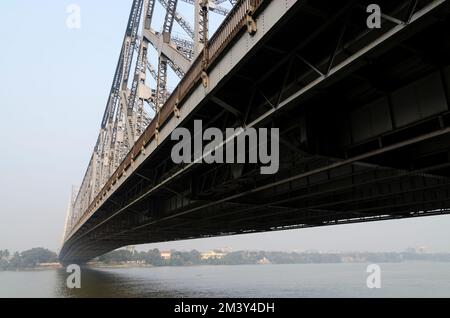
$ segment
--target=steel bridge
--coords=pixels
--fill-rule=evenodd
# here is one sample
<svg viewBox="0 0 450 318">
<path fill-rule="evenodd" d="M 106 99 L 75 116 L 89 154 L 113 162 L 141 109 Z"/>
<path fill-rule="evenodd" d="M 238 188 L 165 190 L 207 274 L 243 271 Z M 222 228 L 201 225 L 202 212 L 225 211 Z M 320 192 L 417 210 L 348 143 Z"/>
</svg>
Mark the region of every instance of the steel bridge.
<svg viewBox="0 0 450 318">
<path fill-rule="evenodd" d="M 122 246 L 158 242 L 360 222 L 447 214 L 450 209 L 450 0 L 377 0 L 382 11 L 381 28 L 367 28 L 367 6 L 373 1 L 351 0 L 236 0 L 134 0 L 121 51 L 96 146 L 81 186 L 73 195 L 69 208 L 60 258 L 63 263 L 84 262 Z M 169 136 L 177 126 L 194 130 L 194 120 L 203 120 L 204 127 L 238 128 L 276 127 L 280 129 L 280 170 L 274 175 L 260 175 L 260 164 L 174 164 L 170 155 L 174 143 Z M 193 25 L 178 10 L 179 1 L 193 5 L 195 21 Z M 211 14 L 223 15 L 223 21 L 214 34 L 209 36 Z M 157 30 L 152 19 L 158 12 L 156 4 L 166 10 L 162 28 Z M 175 89 L 169 89 L 168 74 L 172 71 L 181 79 Z M 152 64 L 149 51 L 157 51 L 158 61 Z M 184 30 L 185 36 L 175 35 L 174 24 Z"/>
</svg>

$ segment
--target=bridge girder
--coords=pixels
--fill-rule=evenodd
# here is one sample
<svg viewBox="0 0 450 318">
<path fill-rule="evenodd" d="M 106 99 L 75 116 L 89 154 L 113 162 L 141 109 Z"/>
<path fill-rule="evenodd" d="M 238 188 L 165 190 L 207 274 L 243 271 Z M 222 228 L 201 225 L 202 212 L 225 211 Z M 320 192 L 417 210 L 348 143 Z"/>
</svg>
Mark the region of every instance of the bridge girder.
<svg viewBox="0 0 450 318">
<path fill-rule="evenodd" d="M 422 56 L 429 56 L 435 43 L 430 40 L 434 24 L 448 23 L 449 7 L 446 1 L 424 0 L 412 13 L 411 20 L 400 24 L 388 19 L 389 23 L 379 32 L 357 32 L 354 21 L 348 20 L 348 11 L 354 7 L 336 8 L 337 4 L 326 1 L 303 1 L 314 8 L 296 7 L 302 19 L 291 19 L 280 27 L 280 37 L 262 39 L 256 49 L 227 75 L 232 79 L 217 86 L 192 113 L 193 118 L 207 119 L 208 125 L 220 127 L 280 125 L 282 150 L 281 173 L 267 179 L 257 174 L 258 167 L 247 165 L 243 167 L 194 165 L 177 166 L 164 159 L 171 147 L 170 141 L 158 140 L 158 151 L 148 155 L 139 167 L 132 166 L 135 173 L 126 175 L 126 182 L 91 206 L 86 217 L 67 238 L 64 251 L 66 259 L 86 259 L 125 245 L 172 240 L 247 233 L 432 215 L 449 214 L 450 199 L 449 140 L 450 131 L 449 90 L 439 78 L 450 80 L 450 68 L 446 59 L 437 54 L 436 61 L 423 60 Z M 355 115 L 353 110 L 376 101 L 379 96 L 393 95 L 400 88 L 398 83 L 410 84 L 433 72 L 431 81 L 448 93 L 438 93 L 442 105 L 446 99 L 447 111 L 439 110 L 406 126 L 397 126 L 393 117 L 390 131 L 368 137 L 357 136 L 347 122 Z M 292 42 L 281 36 L 297 26 L 300 41 Z M 171 98 L 160 112 L 167 108 L 183 107 L 179 100 Z M 428 45 L 418 54 L 410 38 Z M 333 6 L 333 13 L 316 11 L 325 2 Z M 402 74 L 401 70 L 411 61 L 416 61 L 410 73 Z M 181 113 L 179 122 L 191 129 L 186 113 Z M 385 0 L 394 7 L 389 14 L 396 17 L 396 6 L 405 7 L 409 0 L 397 5 Z M 230 60 L 216 61 L 220 68 Z M 166 127 L 171 125 L 171 117 L 167 115 Z M 197 85 L 202 80 L 199 76 L 193 79 Z M 391 116 L 396 116 L 397 109 L 391 109 Z M 435 45 L 447 52 L 449 47 Z"/>
</svg>

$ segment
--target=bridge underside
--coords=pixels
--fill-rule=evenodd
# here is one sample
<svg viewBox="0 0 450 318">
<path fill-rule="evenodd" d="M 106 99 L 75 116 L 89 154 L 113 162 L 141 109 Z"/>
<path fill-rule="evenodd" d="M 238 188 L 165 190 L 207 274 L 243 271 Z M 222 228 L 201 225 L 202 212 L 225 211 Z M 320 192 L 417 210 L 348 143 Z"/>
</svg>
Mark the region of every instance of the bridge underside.
<svg viewBox="0 0 450 318">
<path fill-rule="evenodd" d="M 450 213 L 450 35 L 449 6 L 444 4 L 382 42 L 335 72 L 329 72 L 358 51 L 372 44 L 380 34 L 368 33 L 361 22 L 367 15 L 362 8 L 342 6 L 351 1 L 324 1 L 310 0 L 296 5 L 287 16 L 223 81 L 192 114 L 183 126 L 193 129 L 193 120 L 202 119 L 205 129 L 209 126 L 223 128 L 255 123 L 257 127 L 280 127 L 280 171 L 274 175 L 260 175 L 258 164 L 232 165 L 212 165 L 200 164 L 189 167 L 175 165 L 170 161 L 171 141 L 164 142 L 158 148 L 64 245 L 61 255 L 62 262 L 81 262 L 126 245 L 350 223 L 444 214 Z M 389 15 L 408 22 L 412 1 L 378 1 Z M 384 21 L 383 28 L 393 28 L 394 21 Z M 417 10 L 433 1 L 418 1 Z"/>
</svg>

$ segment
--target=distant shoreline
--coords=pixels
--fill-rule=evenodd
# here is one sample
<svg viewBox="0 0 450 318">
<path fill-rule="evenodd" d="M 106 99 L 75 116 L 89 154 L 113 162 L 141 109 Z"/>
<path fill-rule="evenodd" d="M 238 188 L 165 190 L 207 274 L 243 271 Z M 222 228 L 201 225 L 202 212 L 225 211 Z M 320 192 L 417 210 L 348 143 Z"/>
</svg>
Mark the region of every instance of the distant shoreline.
<svg viewBox="0 0 450 318">
<path fill-rule="evenodd" d="M 224 267 L 243 266 L 248 266 L 287 265 L 325 265 L 348 264 L 369 264 L 369 261 L 362 261 L 360 262 L 326 262 L 304 263 L 281 263 L 259 264 L 202 264 L 180 265 L 166 265 L 156 266 L 149 264 L 87 264 L 83 267 L 90 269 L 126 269 L 149 268 L 171 268 L 194 267 L 211 267 L 220 266 Z M 58 264 L 60 265 L 46 266 L 39 266 L 31 268 L 12 269 L 0 270 L 0 272 L 39 272 L 64 269 L 64 265 Z M 378 264 L 390 264 L 413 263 L 449 263 L 448 261 L 430 260 L 403 260 L 405 261 L 378 262 Z"/>
<path fill-rule="evenodd" d="M 255 263 L 247 264 L 203 264 L 181 265 L 168 265 L 156 266 L 149 264 L 142 265 L 138 264 L 94 264 L 96 265 L 88 264 L 84 267 L 94 269 L 121 269 L 144 268 L 172 268 L 195 267 L 222 267 L 245 266 L 256 266 L 279 265 L 325 265 L 348 264 L 369 264 L 372 262 L 366 261 L 362 261 L 360 262 L 328 262 L 306 263 L 281 263 L 259 264 Z M 448 261 L 426 260 L 404 260 L 406 261 L 390 262 L 380 262 L 377 264 L 391 264 L 414 263 L 449 263 Z"/>
<path fill-rule="evenodd" d="M 64 267 L 63 265 L 59 264 L 60 265 L 48 266 L 39 266 L 26 268 L 8 269 L 3 269 L 5 270 L 0 269 L 0 273 L 3 272 L 34 272 L 47 271 L 52 270 L 63 269 Z"/>
<path fill-rule="evenodd" d="M 162 251 L 154 249 L 147 252 L 128 249 L 116 250 L 98 257 L 83 265 L 88 268 L 111 269 L 166 267 L 209 266 L 263 265 L 274 264 L 336 264 L 343 263 L 366 264 L 377 264 L 411 262 L 427 262 L 450 263 L 450 253 L 425 253 L 423 249 L 415 249 L 411 248 L 403 252 L 349 252 L 323 253 L 315 251 L 297 252 L 255 251 L 247 251 L 215 250 L 202 253 L 196 250 L 188 251 Z M 27 251 L 11 253 L 7 250 L 1 251 L 0 258 L 0 271 L 34 271 L 59 270 L 65 268 L 59 262 L 57 254 L 44 248 L 35 248 Z"/>
<path fill-rule="evenodd" d="M 137 268 L 150 268 L 163 267 L 161 266 L 156 266 L 149 264 L 91 264 L 87 263 L 85 267 L 95 269 L 118 269 Z M 187 267 L 185 266 L 177 266 L 180 267 Z M 176 266 L 171 266 L 174 267 Z"/>
</svg>

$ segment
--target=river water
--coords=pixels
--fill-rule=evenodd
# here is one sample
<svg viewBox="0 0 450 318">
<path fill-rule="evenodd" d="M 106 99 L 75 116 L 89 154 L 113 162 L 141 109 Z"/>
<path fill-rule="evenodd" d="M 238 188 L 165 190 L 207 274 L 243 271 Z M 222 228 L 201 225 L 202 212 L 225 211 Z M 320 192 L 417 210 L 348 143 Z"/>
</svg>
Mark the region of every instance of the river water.
<svg viewBox="0 0 450 318">
<path fill-rule="evenodd" d="M 57 270 L 26 272 L 0 272 L 0 298 L 23 297 L 29 298 L 40 297 L 187 297 L 236 297 L 240 298 L 291 297 L 426 297 L 450 297 L 450 263 L 420 262 L 381 264 L 381 289 L 368 289 L 366 282 L 369 275 L 366 271 L 368 264 L 316 264 L 270 265 L 220 266 L 177 267 L 109 269 L 83 269 L 81 280 L 82 288 L 78 290 L 71 290 L 66 287 L 67 274 L 62 270 Z"/>
</svg>

